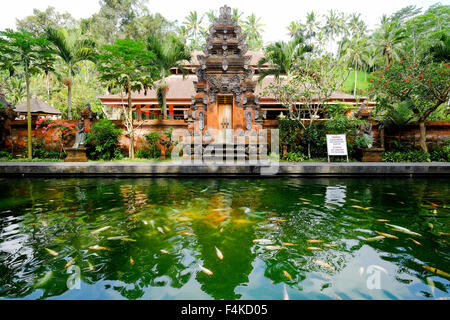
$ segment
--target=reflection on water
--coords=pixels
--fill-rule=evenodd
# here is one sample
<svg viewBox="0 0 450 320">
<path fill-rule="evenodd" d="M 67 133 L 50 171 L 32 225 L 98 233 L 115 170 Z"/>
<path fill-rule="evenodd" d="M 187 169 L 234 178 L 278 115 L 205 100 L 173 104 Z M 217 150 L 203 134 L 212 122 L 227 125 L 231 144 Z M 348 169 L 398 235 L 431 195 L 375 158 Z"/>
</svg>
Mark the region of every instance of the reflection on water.
<svg viewBox="0 0 450 320">
<path fill-rule="evenodd" d="M 105 179 L 2 179 L 0 201 L 0 299 L 283 299 L 284 287 L 290 299 L 442 299 L 449 296 L 449 232 L 450 194 L 448 181 L 443 179 L 284 179 Z M 79 267 L 80 289 L 68 289 L 69 271 Z"/>
</svg>

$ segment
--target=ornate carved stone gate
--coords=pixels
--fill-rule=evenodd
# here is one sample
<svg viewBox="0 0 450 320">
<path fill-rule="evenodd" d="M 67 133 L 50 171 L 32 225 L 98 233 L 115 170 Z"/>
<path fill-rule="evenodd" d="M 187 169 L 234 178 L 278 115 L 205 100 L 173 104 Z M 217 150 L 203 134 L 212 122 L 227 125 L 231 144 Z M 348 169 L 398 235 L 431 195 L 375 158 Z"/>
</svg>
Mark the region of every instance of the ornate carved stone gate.
<svg viewBox="0 0 450 320">
<path fill-rule="evenodd" d="M 192 99 L 192 105 L 185 115 L 188 122 L 188 129 L 193 133 L 211 136 L 212 140 L 217 141 L 217 132 L 225 128 L 232 128 L 234 132 L 243 135 L 251 130 L 262 130 L 263 117 L 255 91 L 256 81 L 253 81 L 254 69 L 249 66 L 251 55 L 245 55 L 248 49 L 246 42 L 246 35 L 242 33 L 241 29 L 232 15 L 230 7 L 225 6 L 220 9 L 220 16 L 216 18 L 207 35 L 202 55 L 198 55 L 199 66 L 196 70 L 197 80 L 194 84 L 196 92 Z M 220 101 L 224 101 L 232 106 L 231 116 L 221 116 L 221 106 L 225 104 Z M 227 117 L 231 117 L 231 124 Z"/>
</svg>

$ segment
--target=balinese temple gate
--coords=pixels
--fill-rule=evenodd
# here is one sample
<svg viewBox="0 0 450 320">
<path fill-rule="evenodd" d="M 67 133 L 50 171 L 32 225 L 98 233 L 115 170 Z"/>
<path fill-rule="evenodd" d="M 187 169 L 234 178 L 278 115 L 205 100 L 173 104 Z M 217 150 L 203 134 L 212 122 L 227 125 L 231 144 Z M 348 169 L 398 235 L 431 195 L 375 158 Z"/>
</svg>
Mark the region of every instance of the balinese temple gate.
<svg viewBox="0 0 450 320">
<path fill-rule="evenodd" d="M 267 156 L 267 143 L 261 130 L 266 112 L 262 112 L 255 93 L 256 81 L 253 81 L 254 70 L 250 65 L 251 55 L 245 55 L 248 49 L 246 42 L 246 35 L 241 32 L 241 28 L 231 14 L 231 7 L 224 6 L 220 10 L 220 16 L 216 18 L 207 35 L 202 55 L 197 56 L 200 65 L 196 68 L 197 81 L 194 81 L 195 92 L 190 109 L 185 114 L 189 131 L 194 138 L 184 143 L 185 152 L 190 149 L 197 158 L 202 151 L 204 159 L 213 158 L 231 157 L 241 159 L 248 153 L 254 154 L 258 153 Z M 198 144 L 194 149 L 193 139 Z"/>
</svg>

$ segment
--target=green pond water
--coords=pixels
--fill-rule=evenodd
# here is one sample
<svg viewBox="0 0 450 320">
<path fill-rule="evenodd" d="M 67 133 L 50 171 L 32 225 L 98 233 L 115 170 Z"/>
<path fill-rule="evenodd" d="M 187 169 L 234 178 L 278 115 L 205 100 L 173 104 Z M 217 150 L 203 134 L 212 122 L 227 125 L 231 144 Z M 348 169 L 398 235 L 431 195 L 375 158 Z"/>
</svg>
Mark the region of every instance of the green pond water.
<svg viewBox="0 0 450 320">
<path fill-rule="evenodd" d="M 449 297 L 450 192 L 448 179 L 306 179 L 294 178 L 252 179 L 0 179 L 0 299 L 302 299 L 445 299 Z"/>
</svg>

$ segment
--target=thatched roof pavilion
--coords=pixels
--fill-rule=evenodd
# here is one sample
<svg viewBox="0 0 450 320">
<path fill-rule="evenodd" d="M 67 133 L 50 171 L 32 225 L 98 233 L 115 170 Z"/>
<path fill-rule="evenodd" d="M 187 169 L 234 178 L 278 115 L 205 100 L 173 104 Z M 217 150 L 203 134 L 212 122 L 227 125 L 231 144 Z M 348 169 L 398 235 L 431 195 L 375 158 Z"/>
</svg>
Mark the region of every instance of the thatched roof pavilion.
<svg viewBox="0 0 450 320">
<path fill-rule="evenodd" d="M 36 98 L 32 98 L 31 100 L 30 98 L 30 104 L 31 114 L 34 116 L 61 115 L 61 111 Z M 19 114 L 26 114 L 27 112 L 27 103 L 26 101 L 24 102 L 19 104 L 14 107 L 14 111 Z"/>
</svg>

